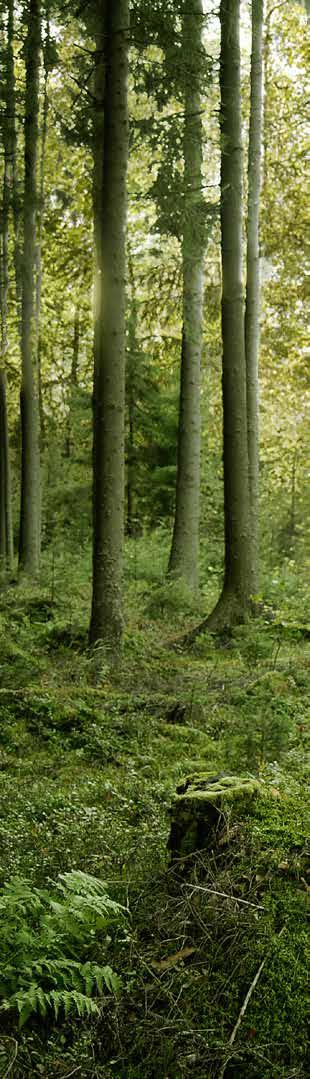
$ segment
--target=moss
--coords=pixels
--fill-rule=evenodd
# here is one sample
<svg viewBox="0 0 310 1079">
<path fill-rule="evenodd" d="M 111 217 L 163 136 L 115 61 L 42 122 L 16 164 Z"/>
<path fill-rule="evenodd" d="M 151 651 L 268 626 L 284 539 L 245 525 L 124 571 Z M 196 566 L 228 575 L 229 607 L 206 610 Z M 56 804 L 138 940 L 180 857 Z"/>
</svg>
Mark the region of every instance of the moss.
<svg viewBox="0 0 310 1079">
<path fill-rule="evenodd" d="M 214 803 L 224 797 L 233 800 L 241 795 L 248 794 L 253 795 L 261 789 L 261 785 L 258 780 L 252 777 L 248 776 L 243 777 L 231 775 L 222 775 L 218 777 L 213 777 L 211 773 L 195 773 L 185 779 L 185 789 L 183 784 L 178 789 L 177 798 L 183 798 L 196 800 L 198 798 Z"/>
<path fill-rule="evenodd" d="M 253 800 L 261 790 L 261 783 L 252 776 L 219 775 L 214 777 L 209 773 L 193 773 L 179 787 L 171 811 L 171 828 L 168 846 L 172 853 L 172 858 L 182 856 L 215 844 L 224 818 L 227 822 L 227 815 L 231 819 L 236 808 L 236 816 L 246 816 L 251 811 Z"/>
</svg>

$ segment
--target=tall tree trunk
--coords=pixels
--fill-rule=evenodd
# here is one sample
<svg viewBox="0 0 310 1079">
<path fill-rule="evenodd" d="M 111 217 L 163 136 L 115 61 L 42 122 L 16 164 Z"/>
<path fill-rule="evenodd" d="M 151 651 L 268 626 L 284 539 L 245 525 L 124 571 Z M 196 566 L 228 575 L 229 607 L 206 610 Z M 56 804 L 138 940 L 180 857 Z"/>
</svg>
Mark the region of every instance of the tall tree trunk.
<svg viewBox="0 0 310 1079">
<path fill-rule="evenodd" d="M 135 508 L 134 501 L 134 468 L 135 446 L 135 404 L 132 389 L 130 386 L 128 396 L 128 425 L 129 429 L 127 461 L 127 486 L 126 490 L 127 496 L 126 519 L 126 534 L 131 537 L 135 535 L 136 530 L 135 525 L 134 512 Z"/>
<path fill-rule="evenodd" d="M 203 12 L 202 0 L 184 0 L 183 22 L 185 74 L 184 180 L 185 202 L 182 252 L 183 270 L 183 319 L 176 489 L 176 502 L 173 534 L 169 565 L 169 572 L 184 579 L 190 588 L 194 591 L 198 588 L 200 471 L 200 380 L 203 321 L 203 279 L 204 227 L 202 219 L 202 139 L 200 75 L 201 68 Z"/>
<path fill-rule="evenodd" d="M 16 94 L 14 60 L 14 0 L 8 0 L 8 18 L 7 29 L 8 39 L 7 62 L 7 118 L 10 164 L 11 200 L 13 213 L 14 235 L 14 260 L 16 299 L 18 313 L 19 331 L 20 329 L 21 297 L 21 256 L 20 243 L 21 221 L 21 207 L 18 189 L 18 182 L 16 156 L 17 141 L 16 128 Z"/>
<path fill-rule="evenodd" d="M 8 418 L 7 413 L 6 374 L 4 367 L 0 367 L 0 566 L 1 570 L 11 572 L 13 567 L 13 538 L 11 504 L 11 481 L 9 447 Z"/>
<path fill-rule="evenodd" d="M 135 512 L 135 431 L 137 387 L 139 378 L 139 371 L 140 357 L 137 333 L 138 325 L 138 311 L 132 254 L 128 244 L 127 253 L 128 279 L 130 287 L 129 312 L 127 335 L 128 339 L 128 353 L 126 377 L 126 397 L 128 428 L 127 447 L 126 521 L 126 534 L 133 537 L 136 531 Z"/>
<path fill-rule="evenodd" d="M 74 321 L 72 359 L 70 377 L 70 392 L 66 442 L 66 455 L 69 459 L 71 455 L 71 442 L 72 416 L 74 405 L 74 397 L 75 391 L 78 385 L 78 371 L 79 353 L 80 331 L 80 314 L 79 301 L 75 310 Z"/>
<path fill-rule="evenodd" d="M 127 62 L 128 42 L 128 0 L 114 0 L 114 4 L 99 4 L 98 12 L 105 43 L 104 131 L 103 168 L 101 146 L 95 137 L 95 176 L 103 175 L 96 221 L 97 245 L 97 302 L 95 334 L 94 389 L 94 493 L 93 586 L 90 631 L 90 643 L 101 641 L 110 657 L 116 658 L 120 650 L 123 626 L 122 599 L 122 559 L 124 524 L 124 418 L 125 396 L 125 243 L 126 221 L 126 185 L 128 146 Z"/>
<path fill-rule="evenodd" d="M 73 343 L 72 357 L 71 378 L 71 384 L 73 388 L 76 388 L 78 384 L 78 371 L 79 355 L 80 333 L 80 310 L 78 305 L 75 310 L 74 322 Z"/>
<path fill-rule="evenodd" d="M 221 28 L 220 84 L 221 100 L 220 110 L 221 128 L 221 240 L 222 262 L 222 328 L 223 362 L 222 378 L 223 408 L 224 511 L 225 527 L 225 569 L 223 589 L 217 605 L 205 623 L 212 630 L 243 620 L 250 603 L 249 542 L 249 499 L 244 320 L 244 301 L 242 277 L 242 153 L 239 18 L 240 0 L 221 0 L 220 14 Z"/>
<path fill-rule="evenodd" d="M 13 543 L 11 497 L 11 482 L 7 404 L 6 371 L 6 363 L 8 347 L 7 318 L 8 311 L 7 306 L 9 281 L 8 272 L 9 209 L 10 199 L 9 176 L 9 169 L 6 144 L 5 152 L 1 233 L 1 286 L 0 290 L 1 322 L 0 394 L 0 543 L 0 549 L 1 569 L 11 571 L 13 563 Z M 4 137 L 6 143 L 6 133 Z"/>
<path fill-rule="evenodd" d="M 42 238 L 45 195 L 45 161 L 48 124 L 48 112 L 49 108 L 48 89 L 49 65 L 50 35 L 49 6 L 49 0 L 47 0 L 46 9 L 46 30 L 43 57 L 44 57 L 44 82 L 40 160 L 39 175 L 39 191 L 37 221 L 36 264 L 36 325 L 37 359 L 39 406 L 40 430 L 40 442 L 42 449 L 45 441 L 45 425 L 42 376 L 40 322 L 42 286 Z"/>
<path fill-rule="evenodd" d="M 13 105 L 11 97 L 12 71 L 14 81 L 14 58 L 13 54 L 14 20 L 13 0 L 9 0 L 8 11 L 6 53 L 5 106 L 3 122 L 4 163 L 1 232 L 0 304 L 1 312 L 1 349 L 0 372 L 0 527 L 0 553 L 2 568 L 11 572 L 13 564 L 13 541 L 11 495 L 11 482 L 6 381 L 6 360 L 8 348 L 8 328 L 7 324 L 9 279 L 9 216 L 12 199 L 12 158 L 14 127 L 12 128 L 12 109 Z"/>
<path fill-rule="evenodd" d="M 22 366 L 21 403 L 22 453 L 21 498 L 19 560 L 20 569 L 32 577 L 38 575 L 40 562 L 40 435 L 37 356 L 35 293 L 37 188 L 36 175 L 38 143 L 39 83 L 41 38 L 41 23 L 40 0 L 29 0 L 28 13 L 28 27 L 26 45 L 25 149 L 24 220 L 24 245 L 22 265 L 22 314 L 21 337 Z"/>
<path fill-rule="evenodd" d="M 259 251 L 259 217 L 262 157 L 263 95 L 263 34 L 264 0 L 252 0 L 252 44 L 251 67 L 251 91 L 248 170 L 247 262 L 245 322 L 246 377 L 247 385 L 247 418 L 250 507 L 250 589 L 252 596 L 258 592 L 259 532 L 259 378 L 258 374 L 260 330 L 260 274 Z"/>
</svg>

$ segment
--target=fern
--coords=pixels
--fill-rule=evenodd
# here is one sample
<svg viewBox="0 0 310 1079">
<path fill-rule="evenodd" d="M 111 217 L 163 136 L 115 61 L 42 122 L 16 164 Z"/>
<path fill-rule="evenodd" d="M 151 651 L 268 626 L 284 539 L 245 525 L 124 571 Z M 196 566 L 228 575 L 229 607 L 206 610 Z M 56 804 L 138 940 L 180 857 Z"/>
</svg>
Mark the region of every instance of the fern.
<svg viewBox="0 0 310 1079">
<path fill-rule="evenodd" d="M 37 1014 L 44 1018 L 49 1014 L 57 1019 L 61 1014 L 65 1017 L 72 1013 L 84 1018 L 99 1011 L 98 997 L 106 990 L 116 993 L 121 982 L 109 965 L 101 966 L 91 960 L 90 949 L 102 950 L 108 927 L 120 925 L 127 911 L 108 896 L 104 882 L 78 871 L 61 875 L 51 891 L 32 888 L 28 881 L 13 878 L 4 888 L 0 900 L 0 1008 L 19 1015 L 19 1025 L 23 1026 L 32 1015 Z"/>
</svg>

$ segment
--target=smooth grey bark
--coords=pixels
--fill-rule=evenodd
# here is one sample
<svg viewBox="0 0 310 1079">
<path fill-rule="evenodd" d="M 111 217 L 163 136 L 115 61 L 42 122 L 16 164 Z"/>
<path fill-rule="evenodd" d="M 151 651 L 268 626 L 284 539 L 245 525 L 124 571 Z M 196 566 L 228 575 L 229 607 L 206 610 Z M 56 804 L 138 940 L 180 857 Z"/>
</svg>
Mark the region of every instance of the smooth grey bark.
<svg viewBox="0 0 310 1079">
<path fill-rule="evenodd" d="M 125 289 L 126 187 L 128 148 L 127 58 L 128 48 L 128 0 L 114 0 L 113 5 L 98 4 L 98 16 L 105 45 L 104 64 L 104 140 L 102 161 L 102 147 L 98 140 L 101 111 L 99 107 L 99 123 L 96 127 L 94 151 L 95 155 L 94 176 L 95 237 L 97 248 L 96 262 L 94 362 L 94 459 L 93 504 L 94 511 L 92 607 L 90 627 L 90 643 L 101 642 L 106 653 L 113 662 L 120 652 L 123 628 L 122 595 L 122 559 L 124 528 L 124 423 L 125 401 Z"/>
<path fill-rule="evenodd" d="M 220 84 L 221 101 L 220 108 L 221 134 L 221 246 L 222 268 L 222 301 L 221 305 L 223 358 L 222 379 L 223 413 L 224 512 L 225 528 L 225 568 L 223 590 L 216 607 L 204 624 L 209 628 L 218 629 L 242 620 L 245 616 L 250 604 L 249 494 L 244 319 L 244 295 L 242 275 L 242 149 L 240 63 L 240 0 L 221 0 L 220 13 L 221 29 Z"/>
<path fill-rule="evenodd" d="M 201 70 L 203 11 L 202 0 L 184 0 L 183 19 L 185 82 L 184 157 L 184 219 L 182 243 L 183 315 L 177 461 L 176 500 L 173 534 L 169 563 L 169 572 L 175 576 L 182 578 L 193 591 L 197 591 L 199 575 L 199 513 L 200 491 L 200 398 L 203 313 L 204 224 L 202 220 L 202 133 L 201 110 Z"/>
<path fill-rule="evenodd" d="M 13 0 L 8 0 L 7 35 L 5 54 L 5 96 L 3 122 L 2 126 L 4 150 L 3 192 L 1 222 L 1 255 L 0 280 L 1 337 L 0 380 L 0 554 L 2 570 L 11 572 L 13 564 L 13 541 L 11 491 L 11 478 L 7 405 L 6 364 L 8 348 L 8 302 L 9 280 L 9 217 L 12 200 L 12 159 L 14 127 L 12 129 L 12 72 L 14 77 L 14 60 L 13 49 L 14 27 L 14 13 Z"/>
<path fill-rule="evenodd" d="M 40 528 L 41 506 L 40 475 L 40 433 L 35 296 L 37 182 L 39 87 L 41 39 L 41 23 L 40 0 L 29 0 L 28 11 L 28 26 L 26 44 L 25 140 L 24 222 L 24 241 L 22 267 L 21 351 L 22 357 L 21 412 L 22 446 L 21 497 L 19 550 L 19 569 L 28 575 L 38 576 L 40 564 Z"/>
<path fill-rule="evenodd" d="M 262 158 L 263 106 L 263 38 L 264 0 L 252 0 L 252 35 L 250 119 L 249 134 L 248 170 L 247 256 L 245 323 L 246 379 L 247 387 L 247 414 L 250 514 L 251 518 L 250 537 L 250 591 L 253 596 L 257 594 L 259 585 L 258 565 L 259 561 L 259 355 L 260 333 L 260 270 L 259 247 L 259 222 Z"/>
</svg>

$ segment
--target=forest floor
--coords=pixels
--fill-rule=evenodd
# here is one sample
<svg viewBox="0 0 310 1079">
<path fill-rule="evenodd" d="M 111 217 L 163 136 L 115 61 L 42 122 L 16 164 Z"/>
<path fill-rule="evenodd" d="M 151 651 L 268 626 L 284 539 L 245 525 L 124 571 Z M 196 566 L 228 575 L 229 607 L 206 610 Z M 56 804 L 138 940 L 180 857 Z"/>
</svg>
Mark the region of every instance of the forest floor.
<svg viewBox="0 0 310 1079">
<path fill-rule="evenodd" d="M 309 651 L 302 582 L 279 578 L 274 586 L 275 621 L 262 618 L 219 639 L 205 634 L 186 652 L 177 641 L 202 613 L 201 603 L 193 610 L 185 594 L 148 575 L 149 567 L 132 546 L 126 559 L 130 569 L 123 669 L 112 677 L 102 666 L 99 684 L 93 678 L 93 658 L 87 648 L 89 581 L 86 557 L 74 567 L 47 565 L 42 589 L 12 588 L 1 594 L 0 715 L 0 884 L 22 877 L 32 888 L 52 890 L 60 874 L 77 870 L 104 881 L 110 897 L 126 908 L 125 922 L 90 944 L 89 958 L 104 959 L 122 979 L 118 993 L 104 993 L 98 1017 L 36 1017 L 20 1030 L 10 1011 L 5 1011 L 0 1036 L 0 1075 L 19 1079 L 30 1076 L 141 1079 L 182 1079 L 186 1077 L 299 1077 L 306 1076 L 303 997 L 306 883 L 304 866 L 307 712 L 309 693 Z M 170 824 L 169 811 L 178 782 L 193 770 L 214 773 L 224 770 L 259 776 L 271 796 L 259 810 L 250 834 L 246 831 L 219 869 L 200 854 L 181 878 L 169 865 L 167 846 Z M 230 1040 L 248 990 L 263 959 L 266 963 L 235 1038 Z M 246 896 L 244 907 L 230 898 Z"/>
</svg>

